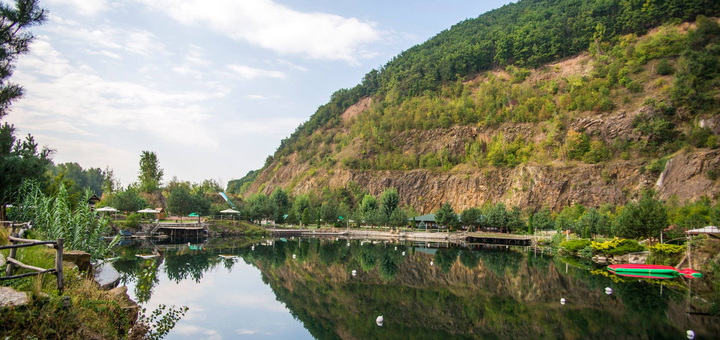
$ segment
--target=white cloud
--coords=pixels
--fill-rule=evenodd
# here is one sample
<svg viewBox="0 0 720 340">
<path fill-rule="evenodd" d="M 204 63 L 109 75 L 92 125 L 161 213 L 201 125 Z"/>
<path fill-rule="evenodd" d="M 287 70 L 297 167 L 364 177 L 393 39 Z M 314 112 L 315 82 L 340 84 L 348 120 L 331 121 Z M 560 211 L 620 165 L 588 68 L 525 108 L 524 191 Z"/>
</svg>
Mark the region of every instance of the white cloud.
<svg viewBox="0 0 720 340">
<path fill-rule="evenodd" d="M 85 16 L 92 16 L 108 8 L 111 4 L 106 0 L 47 0 L 50 4 L 57 5 L 65 5 L 70 6 L 76 9 L 78 14 Z"/>
<path fill-rule="evenodd" d="M 248 335 L 257 334 L 258 332 L 257 330 L 239 329 L 238 331 L 237 329 L 237 334 L 244 335 Z"/>
<path fill-rule="evenodd" d="M 53 20 L 56 24 L 49 29 L 65 42 L 73 44 L 83 45 L 95 50 L 94 54 L 101 53 L 107 55 L 104 51 L 118 55 L 114 52 L 122 51 L 140 55 L 147 58 L 158 56 L 166 56 L 170 55 L 165 46 L 155 34 L 146 30 L 136 29 L 122 29 L 105 25 L 95 28 L 77 27 L 66 20 Z"/>
<path fill-rule="evenodd" d="M 309 71 L 308 70 L 307 68 L 282 59 L 278 59 L 278 64 L 284 65 L 294 69 L 298 71 L 305 72 Z"/>
<path fill-rule="evenodd" d="M 204 25 L 217 32 L 233 39 L 240 40 L 283 54 L 299 54 L 312 59 L 333 60 L 343 60 L 356 65 L 359 59 L 370 58 L 377 54 L 367 49 L 368 45 L 380 41 L 386 34 L 375 27 L 375 23 L 361 21 L 356 18 L 347 18 L 332 14 L 317 12 L 300 12 L 270 0 L 134 0 L 154 9 L 165 13 L 182 24 L 191 25 Z"/>
<path fill-rule="evenodd" d="M 192 325 L 188 325 L 181 323 L 174 326 L 173 332 L 179 334 L 187 336 L 193 335 L 194 339 L 218 340 L 222 339 L 222 335 L 221 335 L 215 330 L 200 327 Z M 207 336 L 199 338 L 197 337 L 203 335 Z"/>
<path fill-rule="evenodd" d="M 241 77 L 245 79 L 251 79 L 268 77 L 273 78 L 278 78 L 283 79 L 287 77 L 284 72 L 248 67 L 250 66 L 232 64 L 227 66 L 231 70 L 233 71 Z"/>
<path fill-rule="evenodd" d="M 268 98 L 266 97 L 261 95 L 253 94 L 249 94 L 245 96 L 246 99 L 253 100 L 263 100 Z"/>
<path fill-rule="evenodd" d="M 35 113 L 32 122 L 26 122 L 29 126 L 58 122 L 58 127 L 62 127 L 65 122 L 75 127 L 79 121 L 86 126 L 107 127 L 132 131 L 139 131 L 171 143 L 213 148 L 218 145 L 217 136 L 203 124 L 209 120 L 212 107 L 203 102 L 224 96 L 228 91 L 202 92 L 193 91 L 185 92 L 166 91 L 137 82 L 136 83 L 103 79 L 87 66 L 73 66 L 44 39 L 37 39 L 31 48 L 31 54 L 18 60 L 18 69 L 14 77 L 17 82 L 24 85 L 27 92 L 26 97 L 14 106 L 18 116 Z"/>
</svg>

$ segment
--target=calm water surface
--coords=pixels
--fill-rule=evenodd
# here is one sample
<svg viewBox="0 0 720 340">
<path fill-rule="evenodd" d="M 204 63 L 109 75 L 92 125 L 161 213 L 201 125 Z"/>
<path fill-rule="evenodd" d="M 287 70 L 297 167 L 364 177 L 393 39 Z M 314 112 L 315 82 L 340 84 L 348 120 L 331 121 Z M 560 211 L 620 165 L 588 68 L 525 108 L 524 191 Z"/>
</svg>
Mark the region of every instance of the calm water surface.
<svg viewBox="0 0 720 340">
<path fill-rule="evenodd" d="M 681 279 L 665 280 L 639 280 L 611 275 L 587 262 L 559 258 L 528 248 L 487 247 L 470 250 L 446 244 L 424 244 L 321 240 L 263 240 L 225 239 L 210 242 L 173 245 L 137 244 L 124 247 L 122 257 L 115 263 L 132 298 L 151 310 L 162 304 L 189 307 L 189 311 L 166 339 L 450 339 L 505 339 L 526 338 L 549 339 L 687 339 L 686 330 L 693 330 L 696 339 L 718 339 L 720 320 L 711 314 L 718 310 L 716 294 L 704 280 L 696 280 L 689 284 Z M 148 253 L 154 248 L 163 249 L 162 256 L 149 261 L 134 255 Z M 380 314 L 385 320 L 381 327 L 375 323 Z M 605 287 L 614 289 L 611 295 L 606 294 Z"/>
</svg>

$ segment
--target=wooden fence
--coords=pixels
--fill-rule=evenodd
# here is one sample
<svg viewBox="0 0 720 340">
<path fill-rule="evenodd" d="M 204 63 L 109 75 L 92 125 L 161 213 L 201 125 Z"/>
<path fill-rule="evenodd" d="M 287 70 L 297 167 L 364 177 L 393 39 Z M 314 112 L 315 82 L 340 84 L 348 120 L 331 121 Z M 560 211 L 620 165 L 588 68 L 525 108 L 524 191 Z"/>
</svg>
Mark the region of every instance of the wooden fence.
<svg viewBox="0 0 720 340">
<path fill-rule="evenodd" d="M 11 236 L 8 237 L 11 245 L 0 246 L 0 250 L 5 249 L 11 249 L 7 261 L 6 272 L 4 277 L 0 277 L 0 280 L 6 280 L 38 275 L 49 273 L 55 275 L 57 280 L 57 286 L 58 294 L 62 294 L 64 286 L 62 261 L 63 257 L 63 244 L 64 240 L 60 238 L 54 241 L 46 241 L 22 238 L 22 236 L 29 226 L 28 222 L 17 224 L 10 222 L 11 230 Z M 34 247 L 32 246 L 44 246 L 56 249 L 55 268 L 46 269 L 28 265 L 21 262 L 16 259 L 18 248 Z M 33 271 L 34 272 L 12 275 L 16 266 L 22 268 Z M 27 228 L 21 228 L 16 234 L 16 228 L 23 226 Z"/>
</svg>

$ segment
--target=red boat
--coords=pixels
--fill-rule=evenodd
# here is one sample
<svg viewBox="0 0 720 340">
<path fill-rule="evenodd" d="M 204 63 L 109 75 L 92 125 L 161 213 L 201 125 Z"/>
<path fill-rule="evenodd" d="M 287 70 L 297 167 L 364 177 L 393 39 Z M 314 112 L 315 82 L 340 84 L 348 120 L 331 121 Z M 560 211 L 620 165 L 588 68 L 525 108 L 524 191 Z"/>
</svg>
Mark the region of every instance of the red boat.
<svg viewBox="0 0 720 340">
<path fill-rule="evenodd" d="M 629 264 L 617 264 L 608 266 L 607 269 L 612 272 L 619 275 L 648 277 L 667 278 L 681 276 L 688 278 L 698 278 L 703 277 L 701 273 L 689 268 L 688 269 L 678 270 L 671 266 L 657 265 Z"/>
</svg>

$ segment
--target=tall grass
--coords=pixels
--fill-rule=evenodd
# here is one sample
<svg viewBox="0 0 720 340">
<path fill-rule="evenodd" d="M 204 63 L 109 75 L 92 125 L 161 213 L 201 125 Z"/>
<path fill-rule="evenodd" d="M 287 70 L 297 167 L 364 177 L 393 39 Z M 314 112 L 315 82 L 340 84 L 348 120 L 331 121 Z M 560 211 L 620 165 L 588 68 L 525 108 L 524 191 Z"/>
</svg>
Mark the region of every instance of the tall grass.
<svg viewBox="0 0 720 340">
<path fill-rule="evenodd" d="M 33 221 L 33 230 L 40 238 L 53 240 L 60 238 L 64 239 L 65 249 L 87 251 L 94 260 L 105 257 L 109 251 L 120 239 L 116 236 L 110 244 L 104 241 L 103 237 L 110 229 L 107 218 L 98 216 L 96 212 L 92 211 L 86 202 L 87 198 L 82 201 L 73 210 L 67 190 L 62 185 L 56 196 L 46 196 L 34 182 L 28 181 L 21 186 L 19 193 L 21 202 L 18 208 L 13 210 L 13 219 L 21 221 Z"/>
</svg>

